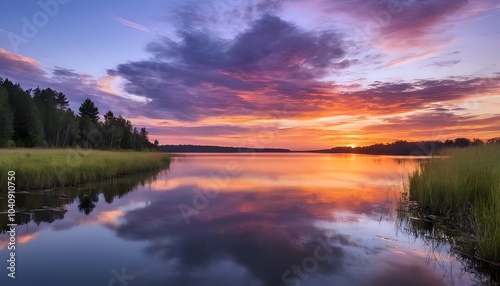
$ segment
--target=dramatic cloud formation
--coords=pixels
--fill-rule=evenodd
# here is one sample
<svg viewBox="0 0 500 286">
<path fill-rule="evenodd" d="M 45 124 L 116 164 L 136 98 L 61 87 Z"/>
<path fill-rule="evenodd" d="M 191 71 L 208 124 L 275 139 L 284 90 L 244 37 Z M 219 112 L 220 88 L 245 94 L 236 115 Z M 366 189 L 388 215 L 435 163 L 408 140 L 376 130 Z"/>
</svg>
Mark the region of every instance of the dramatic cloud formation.
<svg viewBox="0 0 500 286">
<path fill-rule="evenodd" d="M 154 57 L 148 61 L 132 62 L 120 65 L 114 70 L 108 72 L 112 75 L 117 75 L 129 81 L 126 87 L 126 92 L 145 96 L 152 100 L 148 106 L 167 107 L 166 112 L 179 119 L 194 120 L 202 117 L 263 110 L 267 111 L 281 109 L 284 103 L 293 103 L 322 92 L 323 85 L 317 80 L 329 72 L 345 54 L 340 36 L 332 32 L 317 33 L 304 31 L 294 25 L 274 16 L 266 15 L 257 21 L 246 31 L 229 40 L 219 38 L 207 31 L 179 31 L 182 42 L 175 42 L 167 38 L 149 45 L 148 49 Z M 317 82 L 318 86 L 311 86 L 310 82 Z"/>
<path fill-rule="evenodd" d="M 153 137 L 158 137 L 162 143 L 184 143 L 234 145 L 261 132 L 272 134 L 262 147 L 290 147 L 294 149 L 376 143 L 394 138 L 433 139 L 465 135 L 454 129 L 457 121 L 477 137 L 492 136 L 496 113 L 490 108 L 499 104 L 498 63 L 496 59 L 487 57 L 496 53 L 490 48 L 495 32 L 490 29 L 477 36 L 477 27 L 494 27 L 500 12 L 500 3 L 492 0 L 470 1 L 432 0 L 415 1 L 405 0 L 304 1 L 282 0 L 246 1 L 242 0 L 176 4 L 159 14 L 160 23 L 138 15 L 112 18 L 126 32 L 131 28 L 145 32 L 156 40 L 143 43 L 144 55 L 103 67 L 99 75 L 66 68 L 79 65 L 60 63 L 46 66 L 43 61 L 0 49 L 0 76 L 17 81 L 27 87 L 49 86 L 67 94 L 74 109 L 88 96 L 95 100 L 102 112 L 111 110 L 147 127 Z M 479 42 L 487 48 L 478 52 Z M 444 114 L 448 121 L 439 120 Z M 468 104 L 479 100 L 481 104 Z"/>
<path fill-rule="evenodd" d="M 332 1 L 316 0 L 318 9 L 330 14 L 343 13 L 355 19 L 361 26 L 367 35 L 375 37 L 375 41 L 386 49 L 393 50 L 402 50 L 440 45 L 444 41 L 448 41 L 451 37 L 445 32 L 452 26 L 466 19 L 480 15 L 500 7 L 499 2 L 492 0 L 476 1 L 430 0 L 415 1 L 411 0 L 365 0 L 343 1 Z M 303 4 L 312 7 L 307 1 Z"/>
</svg>

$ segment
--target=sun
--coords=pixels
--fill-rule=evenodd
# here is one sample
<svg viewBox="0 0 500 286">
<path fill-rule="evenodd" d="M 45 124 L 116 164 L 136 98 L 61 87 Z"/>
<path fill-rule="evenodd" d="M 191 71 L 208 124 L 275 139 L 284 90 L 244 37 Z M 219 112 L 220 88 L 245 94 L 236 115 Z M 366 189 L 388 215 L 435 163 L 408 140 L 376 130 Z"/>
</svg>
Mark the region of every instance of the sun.
<svg viewBox="0 0 500 286">
<path fill-rule="evenodd" d="M 355 144 L 350 144 L 349 146 L 352 148 L 356 148 L 358 146 Z"/>
</svg>

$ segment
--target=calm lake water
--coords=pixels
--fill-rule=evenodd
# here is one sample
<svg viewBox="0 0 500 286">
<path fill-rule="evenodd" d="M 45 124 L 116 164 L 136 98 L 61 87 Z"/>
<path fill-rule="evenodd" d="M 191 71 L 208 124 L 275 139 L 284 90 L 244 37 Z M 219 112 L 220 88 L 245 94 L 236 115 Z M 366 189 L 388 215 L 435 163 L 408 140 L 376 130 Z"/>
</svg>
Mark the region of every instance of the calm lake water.
<svg viewBox="0 0 500 286">
<path fill-rule="evenodd" d="M 145 174 L 116 181 L 90 184 L 82 187 L 32 193 L 18 194 L 16 204 L 23 209 L 17 214 L 16 279 L 7 277 L 8 233 L 0 233 L 0 257 L 3 265 L 0 285 L 113 285 L 117 286 L 168 285 L 309 285 L 471 285 L 476 277 L 467 272 L 445 243 L 437 247 L 407 232 L 397 219 L 396 204 L 407 174 L 416 168 L 421 158 L 409 157 L 326 154 L 198 154 L 175 158 L 169 169 L 157 174 Z M 4 227 L 7 222 L 5 195 L 3 196 L 0 223 Z"/>
</svg>

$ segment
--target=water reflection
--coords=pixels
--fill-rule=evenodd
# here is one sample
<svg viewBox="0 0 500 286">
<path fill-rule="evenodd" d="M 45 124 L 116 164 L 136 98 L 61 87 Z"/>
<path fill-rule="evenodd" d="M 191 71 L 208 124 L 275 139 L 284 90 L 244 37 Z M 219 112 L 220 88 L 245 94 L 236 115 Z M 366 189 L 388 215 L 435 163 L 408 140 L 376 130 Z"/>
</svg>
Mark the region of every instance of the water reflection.
<svg viewBox="0 0 500 286">
<path fill-rule="evenodd" d="M 95 182 L 76 187 L 59 188 L 51 190 L 26 192 L 21 190 L 16 193 L 16 215 L 15 217 L 17 225 L 25 225 L 32 221 L 38 225 L 43 222 L 52 223 L 57 220 L 62 220 L 67 210 L 65 206 L 72 204 L 76 199 L 78 202 L 78 209 L 88 216 L 96 206 L 100 195 L 103 195 L 106 203 L 111 204 L 115 198 L 120 198 L 132 191 L 136 190 L 138 184 L 143 186 L 157 179 L 157 172 L 154 173 L 145 173 L 116 180 L 112 180 L 104 182 Z M 0 194 L 0 228 L 2 233 L 9 229 L 7 212 L 8 208 L 8 202 L 6 194 Z"/>
<path fill-rule="evenodd" d="M 167 261 L 175 260 L 175 266 L 168 281 L 173 285 L 182 285 L 183 281 L 189 280 L 192 273 L 224 261 L 228 261 L 245 269 L 251 273 L 250 277 L 267 285 L 280 285 L 282 273 L 294 264 L 301 262 L 304 258 L 312 254 L 317 244 L 313 239 L 322 238 L 326 240 L 325 233 L 315 227 L 311 223 L 315 216 L 321 212 L 321 207 L 313 211 L 307 205 L 300 202 L 305 197 L 293 197 L 284 204 L 283 197 L 289 192 L 293 192 L 297 190 L 288 190 L 276 193 L 257 194 L 252 192 L 240 192 L 236 194 L 221 194 L 211 206 L 203 211 L 187 225 L 179 214 L 178 203 L 188 198 L 189 188 L 183 188 L 172 194 L 152 198 L 153 203 L 144 208 L 127 213 L 124 217 L 124 223 L 116 229 L 118 235 L 126 239 L 139 240 L 147 239 L 152 242 L 145 249 L 149 254 L 160 256 Z M 319 273 L 330 273 L 338 270 L 342 261 L 343 253 L 341 246 L 332 246 L 332 258 L 318 269 Z M 340 235 L 330 238 L 330 242 L 348 243 L 347 239 Z"/>
<path fill-rule="evenodd" d="M 133 280 L 127 281 L 128 285 L 398 285 L 451 285 L 458 282 L 467 285 L 473 283 L 474 275 L 460 272 L 461 263 L 450 255 L 443 254 L 442 259 L 456 268 L 451 270 L 431 266 L 424 240 L 396 232 L 396 203 L 403 178 L 418 166 L 418 158 L 402 157 L 316 154 L 208 155 L 199 154 L 176 158 L 169 172 L 163 172 L 146 184 L 108 182 L 81 189 L 67 189 L 54 201 L 50 192 L 29 199 L 35 208 L 23 207 L 30 215 L 29 230 L 19 228 L 19 237 L 27 237 L 20 249 L 24 274 L 13 285 L 38 285 L 41 278 L 48 285 L 108 285 L 124 267 Z M 67 211 L 47 224 L 33 225 L 32 214 L 41 204 Z M 65 269 L 64 273 L 52 271 L 41 272 L 37 270 L 46 253 L 51 253 L 56 268 Z M 69 252 L 78 255 L 79 260 L 71 262 L 92 275 L 82 276 L 79 271 L 69 267 Z M 0 235 L 1 241 L 5 241 L 6 235 Z M 6 255 L 5 248 L 0 255 Z"/>
<path fill-rule="evenodd" d="M 455 224 L 452 224 L 444 218 L 434 218 L 430 219 L 422 216 L 422 212 L 415 203 L 407 200 L 402 200 L 398 211 L 397 226 L 397 231 L 414 238 L 422 241 L 428 246 L 429 252 L 429 259 L 437 261 L 445 261 L 448 257 L 461 262 L 461 264 L 468 272 L 475 273 L 474 281 L 479 285 L 497 285 L 500 280 L 500 267 L 493 262 L 482 260 L 480 250 L 475 239 L 468 234 L 464 234 Z M 442 264 L 443 269 L 448 267 Z"/>
</svg>

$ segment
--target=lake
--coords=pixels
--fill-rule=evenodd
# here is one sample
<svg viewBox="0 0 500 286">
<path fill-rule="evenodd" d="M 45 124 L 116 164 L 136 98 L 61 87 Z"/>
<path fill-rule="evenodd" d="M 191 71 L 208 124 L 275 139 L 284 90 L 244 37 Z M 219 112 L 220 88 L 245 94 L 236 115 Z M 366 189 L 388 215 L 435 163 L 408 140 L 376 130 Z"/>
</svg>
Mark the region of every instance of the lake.
<svg viewBox="0 0 500 286">
<path fill-rule="evenodd" d="M 434 244 L 408 231 L 408 227 L 397 219 L 397 202 L 408 174 L 418 167 L 421 157 L 286 153 L 278 154 L 191 154 L 174 158 L 169 169 L 156 174 L 142 174 L 114 181 L 94 183 L 83 186 L 17 194 L 16 203 L 21 210 L 16 216 L 16 279 L 7 277 L 9 232 L 0 233 L 0 256 L 3 264 L 0 285 L 113 285 L 117 286 L 168 285 L 306 285 L 472 285 L 478 277 L 466 271 L 461 259 L 452 253 L 446 243 Z M 7 223 L 7 202 L 3 196 L 0 223 L 4 228 Z"/>
</svg>

